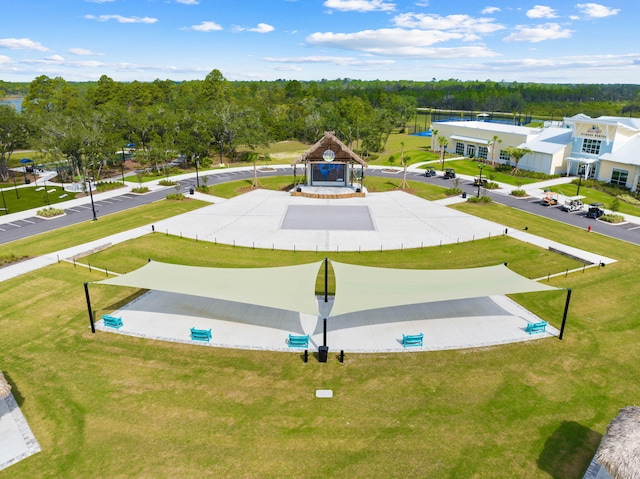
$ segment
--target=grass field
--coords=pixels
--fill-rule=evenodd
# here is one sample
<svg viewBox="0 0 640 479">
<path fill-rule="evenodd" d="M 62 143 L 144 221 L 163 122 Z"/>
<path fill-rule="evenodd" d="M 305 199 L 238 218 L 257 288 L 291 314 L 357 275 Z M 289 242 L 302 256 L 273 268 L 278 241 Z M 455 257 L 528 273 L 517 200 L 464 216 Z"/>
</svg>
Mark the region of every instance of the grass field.
<svg viewBox="0 0 640 479">
<path fill-rule="evenodd" d="M 637 378 L 640 358 L 637 287 L 640 249 L 635 246 L 498 205 L 461 204 L 459 209 L 546 237 L 621 260 L 614 264 L 550 279 L 550 284 L 574 290 L 564 341 L 550 339 L 478 349 L 421 353 L 347 355 L 342 365 L 331 353 L 329 363 L 302 362 L 299 354 L 233 350 L 161 342 L 106 333 L 90 334 L 82 283 L 105 277 L 96 271 L 60 264 L 0 284 L 0 368 L 13 386 L 13 392 L 43 451 L 0 472 L 0 478 L 171 477 L 296 477 L 403 478 L 407 477 L 478 478 L 581 478 L 606 427 L 621 407 L 637 403 L 640 387 Z M 417 268 L 470 267 L 507 261 L 516 272 L 535 277 L 566 270 L 576 264 L 567 258 L 502 237 L 465 244 L 405 251 L 331 254 L 340 261 L 367 265 Z M 85 260 L 121 272 L 144 264 L 148 258 L 188 264 L 244 267 L 302 263 L 325 255 L 235 248 L 155 234 L 107 249 Z M 565 299 L 564 290 L 552 293 L 516 295 L 520 303 L 558 327 Z M 136 290 L 93 286 L 90 293 L 95 310 L 111 311 L 137 294 Z M 327 401 L 314 398 L 315 389 L 334 389 L 335 397 Z M 89 221 L 71 234 L 91 236 Z M 145 223 L 130 211 L 131 224 Z"/>
</svg>

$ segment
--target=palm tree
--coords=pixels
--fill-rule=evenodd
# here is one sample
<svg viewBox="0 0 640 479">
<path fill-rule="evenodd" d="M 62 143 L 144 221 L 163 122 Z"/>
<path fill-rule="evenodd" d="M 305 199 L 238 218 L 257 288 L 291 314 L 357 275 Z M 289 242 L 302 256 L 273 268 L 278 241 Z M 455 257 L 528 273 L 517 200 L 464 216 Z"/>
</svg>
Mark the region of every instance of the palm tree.
<svg viewBox="0 0 640 479">
<path fill-rule="evenodd" d="M 527 148 L 507 147 L 506 151 L 510 158 L 513 158 L 515 165 L 512 171 L 513 174 L 517 174 L 519 170 L 518 166 L 520 161 L 522 157 L 529 153 L 533 151 Z"/>
<path fill-rule="evenodd" d="M 409 156 L 405 156 L 404 151 L 404 142 L 401 142 L 401 163 L 403 167 L 403 179 L 401 184 L 400 189 L 405 190 L 408 188 L 406 177 L 407 173 L 407 168 L 410 158 Z"/>
<path fill-rule="evenodd" d="M 502 140 L 496 135 L 495 134 L 489 142 L 490 147 L 491 145 L 491 166 L 495 166 L 495 147 L 497 143 L 502 143 Z"/>
<path fill-rule="evenodd" d="M 436 143 L 436 139 L 438 134 L 438 130 L 436 130 L 438 129 L 432 130 L 432 132 L 431 147 L 432 151 L 435 150 L 434 145 Z M 439 141 L 439 138 L 438 139 Z"/>
<path fill-rule="evenodd" d="M 448 145 L 448 141 L 446 137 L 442 136 L 443 137 L 438 137 L 438 143 L 440 147 L 440 152 L 441 170 L 444 170 L 444 163 L 445 149 Z"/>
</svg>

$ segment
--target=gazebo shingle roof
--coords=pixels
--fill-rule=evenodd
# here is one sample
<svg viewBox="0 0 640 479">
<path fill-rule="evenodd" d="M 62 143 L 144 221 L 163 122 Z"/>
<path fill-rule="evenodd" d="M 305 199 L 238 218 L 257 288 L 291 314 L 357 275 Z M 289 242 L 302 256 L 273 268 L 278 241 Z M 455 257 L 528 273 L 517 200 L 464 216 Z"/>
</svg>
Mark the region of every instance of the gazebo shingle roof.
<svg viewBox="0 0 640 479">
<path fill-rule="evenodd" d="M 335 161 L 354 162 L 358 163 L 365 168 L 369 165 L 340 140 L 335 136 L 334 132 L 327 131 L 321 139 L 317 142 L 308 150 L 293 161 L 291 165 L 295 167 L 296 164 L 307 161 L 311 162 L 318 161 L 323 161 L 323 153 L 330 148 L 335 154 Z"/>
</svg>

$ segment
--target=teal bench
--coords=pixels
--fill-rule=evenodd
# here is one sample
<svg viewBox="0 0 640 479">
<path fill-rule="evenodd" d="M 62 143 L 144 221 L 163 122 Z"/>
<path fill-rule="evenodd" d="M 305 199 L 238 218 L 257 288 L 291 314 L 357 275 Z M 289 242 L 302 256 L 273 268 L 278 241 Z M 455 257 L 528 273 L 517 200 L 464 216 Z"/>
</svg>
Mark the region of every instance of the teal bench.
<svg viewBox="0 0 640 479">
<path fill-rule="evenodd" d="M 190 330 L 191 336 L 191 340 L 198 341 L 203 341 L 208 342 L 211 340 L 212 336 L 211 329 L 206 330 L 202 329 L 191 328 Z"/>
<path fill-rule="evenodd" d="M 104 326 L 116 329 L 118 329 L 123 326 L 123 323 L 121 318 L 108 315 L 103 315 L 102 317 Z"/>
<path fill-rule="evenodd" d="M 288 341 L 288 346 L 294 348 L 308 348 L 309 339 L 309 335 L 299 336 L 289 334 Z"/>
<path fill-rule="evenodd" d="M 407 335 L 403 334 L 402 337 L 402 343 L 403 347 L 423 346 L 423 337 L 424 337 L 423 333 L 418 333 L 420 334 L 412 335 Z"/>
<path fill-rule="evenodd" d="M 543 321 L 540 322 L 527 324 L 525 331 L 529 334 L 539 333 L 546 332 L 546 327 L 548 323 L 549 322 Z"/>
</svg>

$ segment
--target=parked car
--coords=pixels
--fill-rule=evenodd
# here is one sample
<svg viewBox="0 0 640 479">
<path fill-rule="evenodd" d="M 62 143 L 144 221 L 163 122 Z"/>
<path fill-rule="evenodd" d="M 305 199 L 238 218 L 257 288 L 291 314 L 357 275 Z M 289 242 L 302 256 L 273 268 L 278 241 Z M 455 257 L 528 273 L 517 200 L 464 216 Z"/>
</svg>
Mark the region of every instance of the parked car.
<svg viewBox="0 0 640 479">
<path fill-rule="evenodd" d="M 428 177 L 432 177 L 436 176 L 436 170 L 432 167 L 427 167 L 425 171 L 425 176 Z"/>
<path fill-rule="evenodd" d="M 456 177 L 455 170 L 452 168 L 447 168 L 445 169 L 444 178 L 447 179 L 452 179 Z"/>
<path fill-rule="evenodd" d="M 589 205 L 588 211 L 586 217 L 596 219 L 604 215 L 604 205 L 601 203 L 593 203 Z"/>
<path fill-rule="evenodd" d="M 564 204 L 560 206 L 560 209 L 564 211 L 569 212 L 579 211 L 583 209 L 583 202 L 579 199 L 567 199 Z"/>
</svg>

